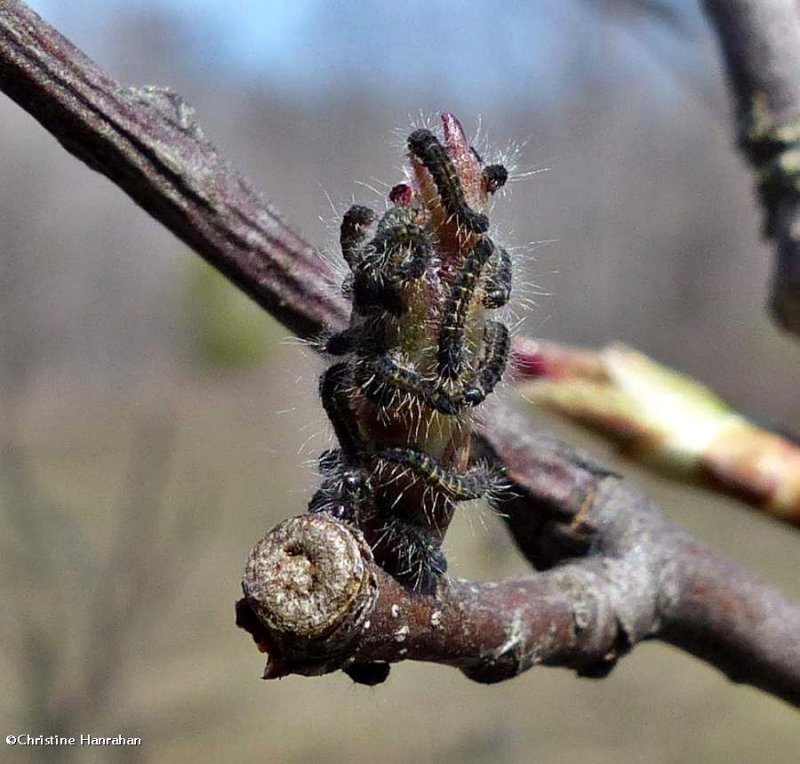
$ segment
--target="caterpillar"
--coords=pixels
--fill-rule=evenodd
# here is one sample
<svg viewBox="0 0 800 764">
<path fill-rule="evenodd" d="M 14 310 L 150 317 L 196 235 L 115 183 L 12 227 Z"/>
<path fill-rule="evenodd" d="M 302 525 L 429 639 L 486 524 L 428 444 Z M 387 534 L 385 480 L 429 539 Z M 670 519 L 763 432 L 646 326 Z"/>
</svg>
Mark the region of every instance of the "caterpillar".
<svg viewBox="0 0 800 764">
<path fill-rule="evenodd" d="M 464 343 L 465 326 L 475 290 L 478 285 L 482 270 L 493 253 L 493 244 L 489 239 L 483 238 L 475 245 L 465 260 L 461 270 L 453 282 L 443 316 L 439 337 L 438 352 L 438 368 L 441 375 L 448 379 L 457 379 L 462 372 L 466 350 Z"/>
<path fill-rule="evenodd" d="M 323 481 L 307 506 L 310 512 L 324 512 L 360 528 L 379 563 L 400 581 L 419 592 L 434 593 L 447 567 L 441 541 L 457 503 L 482 497 L 497 487 L 498 473 L 481 465 L 468 465 L 470 411 L 483 402 L 501 380 L 509 355 L 509 331 L 503 323 L 485 318 L 484 312 L 505 306 L 511 293 L 511 256 L 488 237 L 489 219 L 483 211 L 471 208 L 466 199 L 485 200 L 504 185 L 509 175 L 502 165 L 487 165 L 466 142 L 456 119 L 444 119 L 447 148 L 429 129 L 414 130 L 406 141 L 413 160 L 409 180 L 391 188 L 389 209 L 380 216 L 368 207 L 353 205 L 343 216 L 339 238 L 342 255 L 351 272 L 341 288 L 353 303 L 349 327 L 327 338 L 324 350 L 338 359 L 320 377 L 319 394 L 339 447 L 325 452 L 318 462 Z M 446 268 L 433 222 L 437 205 L 473 236 L 448 242 Z M 411 427 L 402 414 L 404 401 L 414 401 L 422 421 L 437 417 L 435 428 Z M 431 179 L 437 194 L 433 200 L 429 196 Z"/>
<path fill-rule="evenodd" d="M 481 357 L 478 368 L 472 376 L 459 380 L 449 390 L 446 385 L 449 380 L 442 380 L 440 385 L 416 371 L 401 365 L 387 352 L 377 358 L 362 364 L 356 369 L 356 376 L 363 394 L 379 407 L 390 406 L 398 392 L 412 395 L 422 403 L 445 415 L 454 416 L 464 409 L 479 405 L 494 389 L 501 378 L 507 364 L 511 338 L 505 325 L 499 322 L 487 322 L 483 335 L 484 352 Z"/>
<path fill-rule="evenodd" d="M 418 129 L 411 134 L 408 139 L 409 150 L 422 164 L 430 174 L 438 191 L 442 205 L 448 214 L 452 215 L 459 224 L 476 233 L 485 233 L 489 226 L 488 216 L 474 211 L 468 206 L 462 185 L 455 167 L 444 147 L 430 130 Z"/>
<path fill-rule="evenodd" d="M 387 448 L 375 453 L 373 457 L 378 464 L 393 464 L 407 469 L 416 477 L 455 501 L 477 499 L 486 494 L 492 487 L 492 478 L 488 470 L 481 466 L 474 467 L 464 474 L 445 469 L 434 459 L 423 451 L 413 448 Z"/>
</svg>

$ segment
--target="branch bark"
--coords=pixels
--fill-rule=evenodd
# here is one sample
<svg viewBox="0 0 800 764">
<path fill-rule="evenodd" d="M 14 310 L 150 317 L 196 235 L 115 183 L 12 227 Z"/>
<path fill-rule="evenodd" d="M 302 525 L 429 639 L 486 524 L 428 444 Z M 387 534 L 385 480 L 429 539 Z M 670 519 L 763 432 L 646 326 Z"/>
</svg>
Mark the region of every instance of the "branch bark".
<svg viewBox="0 0 800 764">
<path fill-rule="evenodd" d="M 756 173 L 758 190 L 765 215 L 765 234 L 774 243 L 776 254 L 770 300 L 772 313 L 782 328 L 800 335 L 800 177 L 798 159 L 800 152 L 800 9 L 796 0 L 704 0 L 703 5 L 719 39 L 736 111 L 736 128 L 740 148 Z"/>
<path fill-rule="evenodd" d="M 672 525 L 633 486 L 560 443 L 526 433 L 524 419 L 496 407 L 480 439 L 484 455 L 506 465 L 516 493 L 503 507 L 515 539 L 534 566 L 547 571 L 516 581 L 481 584 L 453 580 L 435 600 L 410 593 L 376 567 L 356 531 L 325 518 L 306 516 L 282 524 L 253 550 L 245 581 L 246 599 L 238 604 L 238 620 L 271 655 L 266 674 L 318 673 L 353 664 L 408 659 L 431 660 L 457 666 L 476 681 L 499 681 L 538 663 L 569 666 L 586 675 L 603 675 L 626 650 L 644 638 L 661 637 L 717 666 L 733 677 L 800 705 L 799 608 L 748 573 L 732 566 Z M 309 245 L 215 152 L 195 123 L 190 108 L 171 91 L 122 87 L 19 1 L 0 2 L 0 88 L 37 119 L 71 152 L 107 177 L 299 336 L 308 337 L 345 326 L 349 308 L 328 286 L 324 265 Z"/>
<path fill-rule="evenodd" d="M 501 506 L 515 541 L 534 567 L 547 571 L 526 578 L 479 584 L 454 578 L 433 598 L 409 592 L 374 564 L 370 551 L 358 532 L 319 514 L 289 518 L 253 548 L 244 579 L 245 598 L 238 603 L 238 622 L 269 656 L 264 676 L 272 679 L 292 673 L 314 675 L 345 668 L 355 661 L 365 663 L 422 660 L 456 666 L 474 681 L 493 683 L 508 679 L 538 664 L 567 666 L 584 676 L 604 677 L 624 654 L 643 639 L 661 638 L 716 666 L 734 681 L 745 681 L 800 706 L 800 645 L 795 638 L 800 625 L 800 609 L 771 587 L 717 555 L 669 521 L 633 485 L 555 439 L 525 432 L 523 419 L 506 410 L 497 410 L 481 436 L 482 456 L 505 465 L 516 495 Z M 583 546 L 583 559 L 574 559 Z"/>
<path fill-rule="evenodd" d="M 122 86 L 22 2 L 1 0 L 0 11 L 0 88 L 55 136 L 70 153 L 110 179 L 142 207 L 297 335 L 312 336 L 328 324 L 345 322 L 350 308 L 321 275 L 321 265 L 316 251 L 284 222 L 276 210 L 228 163 L 204 137 L 190 105 L 170 89 Z"/>
</svg>

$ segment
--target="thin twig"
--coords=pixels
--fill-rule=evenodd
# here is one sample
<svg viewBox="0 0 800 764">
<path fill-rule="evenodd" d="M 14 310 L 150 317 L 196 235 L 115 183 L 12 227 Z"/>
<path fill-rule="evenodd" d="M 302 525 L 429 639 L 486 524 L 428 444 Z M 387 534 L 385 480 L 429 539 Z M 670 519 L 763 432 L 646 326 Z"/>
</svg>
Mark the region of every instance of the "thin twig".
<svg viewBox="0 0 800 764">
<path fill-rule="evenodd" d="M 737 136 L 741 150 L 756 172 L 758 189 L 765 216 L 765 232 L 775 245 L 776 257 L 771 293 L 771 307 L 776 320 L 789 331 L 800 335 L 800 173 L 798 159 L 800 152 L 800 11 L 796 0 L 703 0 L 705 11 L 718 35 L 736 110 Z"/>
</svg>

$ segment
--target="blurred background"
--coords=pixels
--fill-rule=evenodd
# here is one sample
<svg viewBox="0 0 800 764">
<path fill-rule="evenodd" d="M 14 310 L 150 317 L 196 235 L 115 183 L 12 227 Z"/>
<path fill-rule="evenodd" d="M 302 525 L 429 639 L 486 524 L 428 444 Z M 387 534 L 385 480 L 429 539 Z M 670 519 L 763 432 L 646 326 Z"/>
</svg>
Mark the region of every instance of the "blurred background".
<svg viewBox="0 0 800 764">
<path fill-rule="evenodd" d="M 0 606 L 0 716 L 5 733 L 139 735 L 142 748 L 87 750 L 5 749 L 3 760 L 85 761 L 452 762 L 796 762 L 799 721 L 790 707 L 751 688 L 733 686 L 713 669 L 665 645 L 642 645 L 604 681 L 579 680 L 564 670 L 538 669 L 497 687 L 475 686 L 451 668 L 398 664 L 386 684 L 369 690 L 340 675 L 263 683 L 263 658 L 233 621 L 246 552 L 275 522 L 303 511 L 316 481 L 312 464 L 331 436 L 314 391 L 323 362 L 239 294 L 107 181 L 76 161 L 15 104 L 0 96 Z M 784 429 L 800 431 L 799 345 L 772 326 L 764 310 L 770 266 L 748 172 L 736 154 L 720 58 L 697 4 L 688 0 L 541 0 L 537 3 L 297 0 L 227 3 L 216 0 L 36 0 L 30 4 L 123 83 L 170 85 L 193 103 L 206 134 L 312 242 L 333 256 L 337 220 L 353 199 L 379 207 L 386 188 L 400 179 L 404 137 L 414 122 L 446 109 L 458 114 L 489 162 L 511 156 L 518 176 L 493 213 L 504 244 L 518 247 L 525 335 L 597 347 L 617 339 L 704 381 L 740 409 Z M 669 515 L 729 557 L 800 597 L 796 532 L 730 501 L 648 475 L 576 429 L 537 415 L 531 426 L 544 423 L 638 479 Z M 454 573 L 486 579 L 526 572 L 497 519 L 478 506 L 461 510 L 447 547 Z"/>
</svg>

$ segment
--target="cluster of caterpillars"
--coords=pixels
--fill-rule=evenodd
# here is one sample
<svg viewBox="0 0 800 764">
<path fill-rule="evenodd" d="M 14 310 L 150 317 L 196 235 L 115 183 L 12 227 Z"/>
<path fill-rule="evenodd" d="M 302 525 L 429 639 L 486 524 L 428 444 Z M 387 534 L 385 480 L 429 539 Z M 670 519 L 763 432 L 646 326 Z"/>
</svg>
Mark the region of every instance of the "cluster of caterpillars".
<svg viewBox="0 0 800 764">
<path fill-rule="evenodd" d="M 341 289 L 353 302 L 349 328 L 327 339 L 325 351 L 339 358 L 320 378 L 320 396 L 340 447 L 324 453 L 319 461 L 323 482 L 309 504 L 309 512 L 325 512 L 360 527 L 381 565 L 409 587 L 431 594 L 447 567 L 440 545 L 455 502 L 479 498 L 495 487 L 499 477 L 485 466 L 467 464 L 468 438 L 470 411 L 493 392 L 505 369 L 509 351 L 509 331 L 502 322 L 485 319 L 484 312 L 506 305 L 511 291 L 511 262 L 508 253 L 488 237 L 489 218 L 470 207 L 458 170 L 446 148 L 429 129 L 416 129 L 407 140 L 410 156 L 431 194 L 407 184 L 399 184 L 388 196 L 393 205 L 381 217 L 365 206 L 352 206 L 343 217 L 340 232 L 341 251 L 350 271 Z M 477 152 L 469 148 L 484 199 L 506 184 L 507 170 L 501 165 L 484 165 Z M 441 241 L 446 232 L 450 239 L 447 263 Z"/>
</svg>

